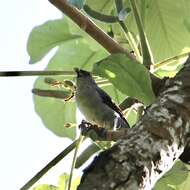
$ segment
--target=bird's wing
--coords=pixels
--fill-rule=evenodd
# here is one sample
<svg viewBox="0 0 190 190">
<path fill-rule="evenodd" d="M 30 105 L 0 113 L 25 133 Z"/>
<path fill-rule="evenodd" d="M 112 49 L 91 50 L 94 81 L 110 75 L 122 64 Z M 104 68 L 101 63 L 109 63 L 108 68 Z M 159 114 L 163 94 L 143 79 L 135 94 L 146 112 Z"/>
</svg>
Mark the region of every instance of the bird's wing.
<svg viewBox="0 0 190 190">
<path fill-rule="evenodd" d="M 128 123 L 124 117 L 122 113 L 122 110 L 115 104 L 107 93 L 100 88 L 98 86 L 96 89 L 98 93 L 102 99 L 103 103 L 104 103 L 116 112 L 117 112 L 122 119 L 128 124 Z"/>
</svg>

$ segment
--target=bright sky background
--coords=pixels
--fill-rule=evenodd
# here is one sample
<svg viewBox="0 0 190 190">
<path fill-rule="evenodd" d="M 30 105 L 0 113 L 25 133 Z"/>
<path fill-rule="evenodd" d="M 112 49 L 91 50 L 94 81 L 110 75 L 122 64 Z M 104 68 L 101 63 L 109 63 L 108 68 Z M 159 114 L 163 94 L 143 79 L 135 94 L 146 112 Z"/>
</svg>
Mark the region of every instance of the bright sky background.
<svg viewBox="0 0 190 190">
<path fill-rule="evenodd" d="M 22 186 L 35 174 L 53 158 L 72 142 L 67 139 L 58 137 L 44 127 L 41 120 L 35 112 L 33 102 L 31 90 L 36 77 L 15 77 L 13 78 L 0 78 L 0 85 L 1 89 L 0 96 L 0 122 L 1 126 L 0 141 L 0 151 L 1 149 L 0 163 L 1 189 L 18 190 Z M 43 62 L 33 65 L 29 65 L 29 56 L 27 55 L 26 48 L 27 39 L 30 32 L 34 26 L 41 24 L 50 19 L 59 18 L 61 17 L 61 13 L 46 0 L 34 0 L 30 1 L 22 0 L 14 0 L 10 1 L 2 1 L 0 8 L 0 21 L 1 25 L 0 36 L 0 71 L 9 70 L 42 70 L 46 65 L 48 59 L 43 60 Z M 63 161 L 49 174 L 40 181 L 45 182 L 54 183 L 59 175 L 70 168 L 70 162 Z M 72 160 L 70 156 L 68 160 Z"/>
</svg>

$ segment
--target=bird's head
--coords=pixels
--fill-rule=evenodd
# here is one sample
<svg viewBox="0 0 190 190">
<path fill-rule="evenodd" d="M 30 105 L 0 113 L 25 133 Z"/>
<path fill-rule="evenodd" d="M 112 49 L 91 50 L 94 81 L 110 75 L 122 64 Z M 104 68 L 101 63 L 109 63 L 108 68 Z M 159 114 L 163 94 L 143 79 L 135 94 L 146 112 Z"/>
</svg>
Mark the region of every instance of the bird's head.
<svg viewBox="0 0 190 190">
<path fill-rule="evenodd" d="M 91 76 L 90 72 L 77 68 L 74 68 L 75 73 L 76 71 L 77 77 L 78 78 L 87 78 L 91 77 Z"/>
<path fill-rule="evenodd" d="M 90 85 L 95 84 L 95 82 L 91 74 L 90 73 L 90 72 L 77 68 L 74 68 L 74 72 L 75 71 L 77 75 L 76 80 L 77 78 L 77 85 L 82 85 L 80 86 L 88 85 L 86 86 Z"/>
</svg>

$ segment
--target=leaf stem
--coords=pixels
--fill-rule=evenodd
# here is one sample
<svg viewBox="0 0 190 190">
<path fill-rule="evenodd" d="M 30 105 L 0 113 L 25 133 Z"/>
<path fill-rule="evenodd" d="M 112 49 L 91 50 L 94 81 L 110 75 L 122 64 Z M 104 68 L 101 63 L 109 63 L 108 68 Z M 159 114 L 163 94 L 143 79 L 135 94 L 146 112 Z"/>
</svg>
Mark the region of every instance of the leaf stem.
<svg viewBox="0 0 190 190">
<path fill-rule="evenodd" d="M 81 133 L 77 141 L 76 147 L 74 153 L 73 159 L 71 167 L 70 176 L 69 175 L 68 189 L 69 190 L 71 189 L 71 185 L 72 181 L 73 173 L 75 166 L 77 158 L 77 155 L 80 145 L 84 138 L 84 136 L 82 136 Z"/>
<path fill-rule="evenodd" d="M 178 60 L 178 59 L 187 57 L 190 53 L 190 52 L 187 52 L 180 54 L 166 59 L 160 62 L 153 65 L 153 69 L 155 73 L 155 70 L 159 69 L 161 67 L 171 63 Z"/>
<path fill-rule="evenodd" d="M 141 44 L 143 59 L 143 64 L 148 68 L 150 68 L 150 66 L 153 62 L 153 58 L 151 50 L 149 46 L 148 40 L 147 40 L 145 32 L 143 26 L 140 16 L 137 9 L 136 0 L 130 0 L 131 7 L 133 11 L 135 20 L 136 22 L 139 33 Z"/>
<path fill-rule="evenodd" d="M 142 60 L 139 50 L 135 41 L 135 40 L 132 35 L 129 31 L 128 28 L 123 21 L 118 20 L 118 22 L 124 32 L 125 36 L 126 37 L 128 41 L 130 46 L 134 52 L 138 61 L 141 62 L 142 62 Z M 123 8 L 123 4 L 122 0 L 115 0 L 115 3 L 117 10 L 118 15 L 119 13 Z"/>
<path fill-rule="evenodd" d="M 83 6 L 84 11 L 90 16 L 95 19 L 106 23 L 114 23 L 118 22 L 118 17 L 115 16 L 107 15 L 100 13 L 94 10 L 89 6 L 86 4 Z"/>
<path fill-rule="evenodd" d="M 141 62 L 142 62 L 142 58 L 140 54 L 139 50 L 135 41 L 135 40 L 132 35 L 128 30 L 127 26 L 123 23 L 125 22 L 119 21 L 119 23 L 124 32 L 126 37 L 128 41 L 130 46 L 134 52 L 136 56 L 138 61 Z"/>
</svg>

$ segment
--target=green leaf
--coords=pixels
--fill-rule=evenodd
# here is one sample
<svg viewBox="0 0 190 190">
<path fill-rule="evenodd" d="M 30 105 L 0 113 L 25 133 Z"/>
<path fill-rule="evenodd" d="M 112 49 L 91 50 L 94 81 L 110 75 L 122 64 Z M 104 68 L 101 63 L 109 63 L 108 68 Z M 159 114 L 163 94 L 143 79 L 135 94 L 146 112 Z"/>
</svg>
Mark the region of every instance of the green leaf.
<svg viewBox="0 0 190 190">
<path fill-rule="evenodd" d="M 158 183 L 154 189 L 152 190 L 177 190 L 173 185 L 173 187 L 166 183 Z"/>
<path fill-rule="evenodd" d="M 171 0 L 154 0 L 156 1 L 151 0 L 147 1 L 147 0 L 142 1 L 137 1 L 138 5 L 138 9 L 142 18 L 144 25 L 145 30 L 154 58 L 155 62 L 159 62 L 162 60 L 182 53 L 185 47 L 189 52 L 190 46 L 190 34 L 187 28 L 188 24 L 186 19 L 190 17 L 190 12 L 188 11 L 190 8 L 190 0 L 178 1 L 176 0 L 171 2 Z M 136 33 L 136 28 L 134 25 L 134 18 L 130 17 L 127 21 L 131 30 Z M 179 61 L 177 59 L 176 63 Z"/>
<path fill-rule="evenodd" d="M 171 2 L 171 0 L 142 0 L 140 1 L 136 1 L 138 8 L 144 27 L 147 38 L 150 45 L 151 51 L 152 51 L 155 63 L 163 60 L 170 57 L 181 54 L 186 49 L 187 53 L 190 49 L 190 25 L 188 19 L 190 16 L 190 0 L 179 1 L 175 0 Z M 133 14 L 129 14 L 126 20 L 126 24 L 130 32 L 138 39 L 138 34 L 136 25 Z M 123 33 L 119 26 L 115 23 L 112 28 L 115 35 L 116 33 L 118 38 L 123 43 L 120 45 L 127 44 L 127 40 L 124 38 Z M 124 1 L 125 8 L 129 6 L 129 1 Z M 178 63 L 178 59 L 174 62 Z"/>
<path fill-rule="evenodd" d="M 176 185 L 178 185 L 184 182 L 186 179 L 188 175 L 188 169 L 182 162 L 178 161 L 169 172 L 168 172 L 157 182 L 155 187 L 154 190 L 159 190 L 164 189 L 161 187 L 165 187 L 163 188 L 169 190 L 177 189 Z"/>
<path fill-rule="evenodd" d="M 61 44 L 66 43 L 69 41 L 75 40 L 81 38 L 81 36 L 79 35 L 75 35 L 70 33 L 68 25 L 66 19 L 59 19 L 57 20 L 49 21 L 41 25 L 34 28 L 30 33 L 27 45 L 28 54 L 30 55 L 30 63 L 36 63 L 36 62 L 41 60 L 51 49 Z"/>
<path fill-rule="evenodd" d="M 74 123 L 76 122 L 74 112 L 75 114 L 76 108 L 76 107 L 74 103 L 72 102 L 65 103 L 59 100 L 51 98 L 45 98 L 37 97 L 37 95 L 34 99 L 36 106 L 36 110 L 39 114 L 39 115 L 42 119 L 43 122 L 46 127 L 52 131 L 57 135 L 63 137 L 67 137 L 73 140 L 74 139 L 75 139 L 76 134 L 76 130 L 74 127 L 68 128 L 66 126 L 67 123 Z"/>
<path fill-rule="evenodd" d="M 169 184 L 176 185 L 181 184 L 186 179 L 188 175 L 188 169 L 185 165 L 185 164 L 180 161 L 178 161 L 169 172 L 165 174 L 165 178 L 167 178 L 167 180 L 171 183 Z"/>
<path fill-rule="evenodd" d="M 169 70 L 159 69 L 155 72 L 153 73 L 160 78 L 169 77 L 171 78 L 175 76 L 177 72 L 177 70 Z"/>
<path fill-rule="evenodd" d="M 60 46 L 56 53 L 50 61 L 48 65 L 48 69 L 53 70 L 73 70 L 73 68 L 78 67 L 87 70 L 91 71 L 93 63 L 100 60 L 108 55 L 108 53 L 104 50 L 103 49 L 95 50 L 91 49 L 90 44 L 87 44 L 86 41 L 82 40 L 76 40 L 78 41 L 73 41 L 66 44 L 64 44 L 60 45 Z"/>
<path fill-rule="evenodd" d="M 68 185 L 69 175 L 67 173 L 63 173 L 59 178 L 57 187 L 53 185 L 45 184 L 37 185 L 37 186 L 32 189 L 34 190 L 66 190 L 68 189 Z M 72 182 L 71 189 L 72 190 L 76 190 L 78 185 L 79 185 L 80 181 L 80 177 L 75 178 Z"/>
<path fill-rule="evenodd" d="M 190 166 L 188 165 L 186 165 L 186 166 L 188 170 L 188 176 L 184 182 L 178 186 L 176 186 L 180 189 L 178 190 L 189 190 L 190 184 Z"/>
<path fill-rule="evenodd" d="M 33 188 L 33 190 L 58 190 L 56 186 L 46 184 L 42 184 L 40 185 L 39 185 Z"/>
<path fill-rule="evenodd" d="M 108 93 L 106 94 L 110 94 L 109 95 L 115 103 L 119 104 L 123 101 L 126 96 L 118 90 L 112 85 L 110 85 L 108 86 L 103 87 L 101 88 Z"/>
<path fill-rule="evenodd" d="M 133 110 L 135 109 L 131 108 L 130 108 L 127 113 L 126 116 L 128 122 L 131 128 L 134 124 L 136 124 L 137 120 L 137 112 Z"/>
<path fill-rule="evenodd" d="M 66 173 L 62 174 L 59 178 L 58 183 L 58 190 L 66 190 L 67 188 L 68 183 L 69 179 L 69 175 Z"/>
<path fill-rule="evenodd" d="M 184 24 L 185 20 L 190 17 L 190 11 L 189 13 L 190 5 L 190 0 L 178 1 L 176 0 L 171 2 L 171 0 L 157 0 L 155 1 L 148 1 L 150 2 L 146 8 L 145 27 L 148 39 L 156 62 L 164 59 L 170 57 L 177 55 L 175 54 L 180 54 L 185 47 L 190 47 L 190 34 Z"/>
<path fill-rule="evenodd" d="M 58 186 L 57 190 L 67 190 L 68 188 L 69 175 L 65 173 L 59 177 Z M 73 178 L 71 188 L 70 190 L 77 190 L 77 186 L 79 185 L 80 181 L 80 177 L 78 177 L 74 179 Z"/>
<path fill-rule="evenodd" d="M 133 61 L 129 60 L 125 54 L 112 54 L 112 55 L 95 64 L 93 69 L 93 73 L 106 78 L 118 89 L 123 93 L 129 96 L 136 98 L 141 101 L 145 104 L 148 105 L 153 102 L 154 98 L 155 98 L 152 90 L 151 85 L 150 77 L 148 71 L 143 65 Z"/>
<path fill-rule="evenodd" d="M 184 19 L 184 24 L 188 31 L 190 32 L 190 21 L 188 19 Z"/>
<path fill-rule="evenodd" d="M 114 1 L 112 0 L 95 0 L 97 1 L 91 0 L 86 0 L 86 2 L 89 6 L 90 5 L 91 8 L 99 12 L 108 14 L 113 10 L 114 6 Z"/>
<path fill-rule="evenodd" d="M 77 188 L 80 183 L 81 178 L 79 177 L 76 178 L 72 181 L 71 190 L 77 190 Z"/>
</svg>

